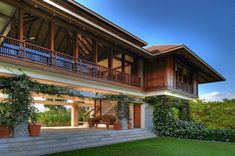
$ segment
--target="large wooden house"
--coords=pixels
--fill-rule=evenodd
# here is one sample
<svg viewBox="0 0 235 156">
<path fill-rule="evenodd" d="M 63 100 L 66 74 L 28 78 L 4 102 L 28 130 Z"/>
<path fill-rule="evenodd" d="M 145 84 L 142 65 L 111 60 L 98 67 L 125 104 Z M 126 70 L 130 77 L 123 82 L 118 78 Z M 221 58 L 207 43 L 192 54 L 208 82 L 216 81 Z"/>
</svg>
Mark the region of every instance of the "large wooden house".
<svg viewBox="0 0 235 156">
<path fill-rule="evenodd" d="M 8 76 L 14 74 L 19 68 L 32 78 L 40 82 L 67 87 L 87 92 L 110 94 L 116 94 L 123 93 L 134 96 L 143 97 L 149 96 L 170 95 L 186 99 L 192 99 L 198 97 L 198 85 L 211 82 L 223 81 L 226 79 L 204 61 L 185 45 L 157 45 L 145 48 L 148 43 L 87 8 L 72 0 L 0 0 L 0 76 Z M 138 128 L 151 128 L 151 110 L 147 109 L 147 104 L 136 104 L 129 107 L 132 114 L 133 127 Z M 99 100 L 94 99 L 86 101 L 82 104 L 93 108 L 95 113 L 104 114 L 112 104 L 108 104 Z M 78 106 L 75 99 L 73 103 L 66 103 L 73 106 L 73 127 L 78 124 L 76 119 Z M 37 103 L 43 103 L 38 100 Z"/>
</svg>

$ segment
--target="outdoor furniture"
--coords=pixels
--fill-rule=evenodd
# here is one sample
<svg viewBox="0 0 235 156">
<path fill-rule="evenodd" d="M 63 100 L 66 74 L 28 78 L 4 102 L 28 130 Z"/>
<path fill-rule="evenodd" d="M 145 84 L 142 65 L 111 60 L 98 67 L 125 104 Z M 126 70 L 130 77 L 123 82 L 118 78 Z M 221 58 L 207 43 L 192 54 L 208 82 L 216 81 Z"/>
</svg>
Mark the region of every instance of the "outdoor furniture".
<svg viewBox="0 0 235 156">
<path fill-rule="evenodd" d="M 107 115 L 96 116 L 98 117 L 91 118 L 88 120 L 89 128 L 96 127 L 97 129 L 98 125 L 99 124 L 106 124 L 106 128 L 109 129 L 109 126 L 114 124 L 116 121 L 116 120 L 115 116 L 111 115 L 109 115 L 105 114 Z"/>
</svg>

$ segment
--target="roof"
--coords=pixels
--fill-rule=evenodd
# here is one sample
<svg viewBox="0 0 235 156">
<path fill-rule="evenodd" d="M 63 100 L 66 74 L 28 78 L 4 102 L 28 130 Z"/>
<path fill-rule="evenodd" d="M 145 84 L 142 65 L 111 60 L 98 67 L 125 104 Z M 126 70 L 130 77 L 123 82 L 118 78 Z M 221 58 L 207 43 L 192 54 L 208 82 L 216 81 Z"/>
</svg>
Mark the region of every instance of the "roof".
<svg viewBox="0 0 235 156">
<path fill-rule="evenodd" d="M 174 50 L 174 49 L 179 47 L 183 45 L 154 45 L 156 46 L 152 46 L 145 49 L 147 50 L 151 53 L 153 54 L 157 54 L 161 53 L 165 51 Z"/>
<path fill-rule="evenodd" d="M 197 55 L 190 49 L 187 46 L 183 45 L 156 45 L 148 48 L 145 48 L 155 57 L 159 57 L 165 55 L 173 54 L 177 54 L 183 56 L 185 56 L 189 62 L 191 62 L 198 66 L 198 68 L 200 68 L 199 76 L 204 77 L 204 76 L 208 76 L 211 78 L 207 80 L 199 80 L 199 83 L 203 83 L 221 81 L 225 81 L 226 79 L 218 72 L 213 68 Z"/>
<path fill-rule="evenodd" d="M 107 19 L 91 10 L 84 6 L 74 0 L 67 0 L 67 2 L 68 2 L 83 10 L 88 13 L 92 15 L 106 23 L 111 26 L 115 28 L 129 36 L 146 46 L 148 43 L 144 41 L 135 35 L 129 32 L 117 25 Z"/>
</svg>

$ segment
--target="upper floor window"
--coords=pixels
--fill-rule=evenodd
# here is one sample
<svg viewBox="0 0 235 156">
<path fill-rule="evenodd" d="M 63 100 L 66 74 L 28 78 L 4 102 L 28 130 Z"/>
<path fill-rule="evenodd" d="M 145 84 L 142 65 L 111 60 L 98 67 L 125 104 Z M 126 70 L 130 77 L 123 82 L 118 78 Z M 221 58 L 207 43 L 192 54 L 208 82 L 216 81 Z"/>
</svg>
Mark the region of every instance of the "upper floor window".
<svg viewBox="0 0 235 156">
<path fill-rule="evenodd" d="M 176 81 L 182 82 L 183 83 L 192 85 L 193 83 L 193 73 L 190 69 L 186 68 L 182 65 L 178 63 L 175 64 L 176 77 Z"/>
</svg>

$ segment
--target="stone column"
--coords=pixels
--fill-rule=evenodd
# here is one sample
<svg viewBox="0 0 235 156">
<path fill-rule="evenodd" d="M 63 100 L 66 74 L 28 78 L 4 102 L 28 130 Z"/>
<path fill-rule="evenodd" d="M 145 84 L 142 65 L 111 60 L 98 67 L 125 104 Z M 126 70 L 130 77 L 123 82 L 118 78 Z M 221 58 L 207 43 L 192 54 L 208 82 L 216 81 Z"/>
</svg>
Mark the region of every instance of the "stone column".
<svg viewBox="0 0 235 156">
<path fill-rule="evenodd" d="M 79 123 L 78 124 L 79 116 L 78 112 L 79 108 L 77 103 L 73 103 L 72 107 L 71 108 L 71 127 L 77 127 Z"/>
<path fill-rule="evenodd" d="M 29 136 L 28 129 L 28 121 L 27 120 L 24 122 L 22 122 L 18 124 L 13 127 L 12 136 L 16 138 L 23 137 L 28 137 Z"/>
<path fill-rule="evenodd" d="M 120 122 L 122 126 L 122 130 L 128 130 L 128 119 L 127 118 L 123 118 Z M 123 112 L 125 108 L 123 107 L 126 107 L 122 104 L 121 103 L 121 108 Z M 127 107 L 129 107 L 128 105 Z"/>
<path fill-rule="evenodd" d="M 124 118 L 121 120 L 122 130 L 128 130 L 128 119 Z"/>
</svg>

